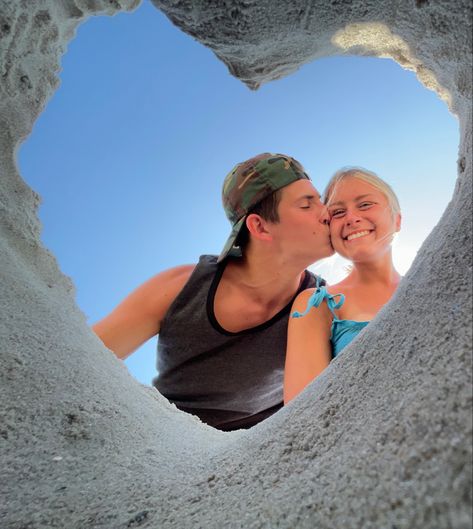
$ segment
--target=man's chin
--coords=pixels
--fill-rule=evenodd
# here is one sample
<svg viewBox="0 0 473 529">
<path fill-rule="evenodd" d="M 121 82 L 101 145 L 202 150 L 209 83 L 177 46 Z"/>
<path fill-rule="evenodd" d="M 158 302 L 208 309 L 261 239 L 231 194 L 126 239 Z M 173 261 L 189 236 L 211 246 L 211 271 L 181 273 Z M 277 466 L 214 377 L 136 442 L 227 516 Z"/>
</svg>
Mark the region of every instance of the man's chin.
<svg viewBox="0 0 473 529">
<path fill-rule="evenodd" d="M 330 243 L 327 250 L 327 254 L 326 257 L 330 257 L 334 255 L 335 254 L 335 250 L 331 244 Z"/>
<path fill-rule="evenodd" d="M 317 262 L 330 257 L 335 254 L 335 250 L 330 246 L 328 246 L 326 250 L 322 251 L 319 251 L 317 255 L 316 256 L 312 255 L 312 260 L 311 264 L 313 264 Z"/>
</svg>

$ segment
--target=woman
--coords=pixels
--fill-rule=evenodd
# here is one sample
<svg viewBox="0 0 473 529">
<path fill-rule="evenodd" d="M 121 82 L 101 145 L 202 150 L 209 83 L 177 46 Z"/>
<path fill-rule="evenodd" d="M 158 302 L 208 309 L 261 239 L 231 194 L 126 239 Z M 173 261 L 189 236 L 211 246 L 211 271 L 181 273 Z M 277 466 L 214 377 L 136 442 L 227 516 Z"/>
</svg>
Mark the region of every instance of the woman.
<svg viewBox="0 0 473 529">
<path fill-rule="evenodd" d="M 353 263 L 348 276 L 340 282 L 332 286 L 306 290 L 299 294 L 293 305 L 293 317 L 289 320 L 287 352 L 284 385 L 284 403 L 292 399 L 310 382 L 322 372 L 330 362 L 369 322 L 390 299 L 398 286 L 401 276 L 394 268 L 391 247 L 394 233 L 400 230 L 401 218 L 399 202 L 391 187 L 375 174 L 360 168 L 351 168 L 337 172 L 330 181 L 324 194 L 324 200 L 327 205 L 330 218 L 330 231 L 332 243 L 335 251 Z"/>
</svg>

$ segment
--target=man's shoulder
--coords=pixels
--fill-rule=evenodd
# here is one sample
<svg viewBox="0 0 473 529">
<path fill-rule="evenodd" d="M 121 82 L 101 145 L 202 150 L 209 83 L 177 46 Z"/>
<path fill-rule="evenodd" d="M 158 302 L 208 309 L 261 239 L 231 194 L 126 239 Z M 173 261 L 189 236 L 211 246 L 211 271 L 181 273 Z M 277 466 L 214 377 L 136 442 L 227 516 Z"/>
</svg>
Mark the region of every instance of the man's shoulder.
<svg viewBox="0 0 473 529">
<path fill-rule="evenodd" d="M 164 288 L 166 296 L 169 300 L 169 307 L 178 296 L 183 295 L 190 291 L 194 296 L 197 285 L 204 285 L 211 281 L 218 269 L 217 256 L 205 254 L 200 256 L 197 263 L 180 265 L 166 270 L 158 274 L 149 281 L 152 283 L 151 290 L 155 290 L 156 293 Z"/>
<path fill-rule="evenodd" d="M 189 277 L 195 269 L 198 264 L 194 263 L 192 264 L 185 264 L 176 266 L 165 270 L 157 274 L 155 278 L 161 277 L 164 281 L 181 281 Z"/>
<path fill-rule="evenodd" d="M 156 279 L 157 282 L 163 281 L 186 282 L 194 272 L 202 268 L 213 267 L 217 268 L 217 262 L 218 256 L 209 254 L 202 254 L 199 258 L 197 263 L 178 265 L 167 269 L 155 275 L 151 280 Z"/>
<path fill-rule="evenodd" d="M 192 275 L 197 265 L 195 264 L 189 264 L 179 265 L 165 270 L 158 273 L 147 281 L 139 288 L 143 290 L 146 297 L 158 300 L 173 299 L 182 289 Z"/>
<path fill-rule="evenodd" d="M 217 261 L 218 257 L 217 255 L 209 254 L 203 254 L 199 256 L 198 264 L 199 266 L 203 266 L 208 265 L 213 266 L 217 266 Z"/>
<path fill-rule="evenodd" d="M 326 281 L 322 277 L 307 269 L 305 271 L 305 276 L 299 292 L 308 288 L 315 288 L 326 285 Z"/>
</svg>

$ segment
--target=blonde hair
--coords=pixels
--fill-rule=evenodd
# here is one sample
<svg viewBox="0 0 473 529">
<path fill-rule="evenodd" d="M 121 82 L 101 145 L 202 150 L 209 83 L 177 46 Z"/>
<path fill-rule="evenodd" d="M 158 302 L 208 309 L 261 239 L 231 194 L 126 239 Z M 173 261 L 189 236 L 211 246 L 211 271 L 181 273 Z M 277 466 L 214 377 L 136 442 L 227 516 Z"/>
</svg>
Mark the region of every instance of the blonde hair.
<svg viewBox="0 0 473 529">
<path fill-rule="evenodd" d="M 323 194 L 323 201 L 326 205 L 328 201 L 338 183 L 349 177 L 357 178 L 371 185 L 385 195 L 393 215 L 397 214 L 401 212 L 399 201 L 395 193 L 389 184 L 374 173 L 360 167 L 346 167 L 348 168 L 343 168 L 334 174 L 328 183 Z"/>
</svg>

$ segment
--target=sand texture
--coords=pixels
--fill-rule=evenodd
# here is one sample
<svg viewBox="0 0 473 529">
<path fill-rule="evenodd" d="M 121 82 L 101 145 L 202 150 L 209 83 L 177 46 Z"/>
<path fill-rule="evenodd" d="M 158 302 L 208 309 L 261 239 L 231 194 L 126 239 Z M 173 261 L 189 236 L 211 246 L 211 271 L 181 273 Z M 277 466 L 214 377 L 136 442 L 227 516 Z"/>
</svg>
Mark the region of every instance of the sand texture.
<svg viewBox="0 0 473 529">
<path fill-rule="evenodd" d="M 38 196 L 22 182 L 14 155 L 57 86 L 60 60 L 77 26 L 90 16 L 134 9 L 138 0 L 0 0 L 0 219 L 0 346 L 0 528 L 5 529 L 159 528 L 410 529 L 470 529 L 472 524 L 471 491 L 472 480 L 471 351 L 472 338 L 471 229 L 472 140 L 471 133 L 471 1 L 400 0 L 258 1 L 152 0 L 176 25 L 213 50 L 235 76 L 251 87 L 291 73 L 303 64 L 323 56 L 350 54 L 390 57 L 414 72 L 427 88 L 435 90 L 459 119 L 461 131 L 458 161 L 458 178 L 453 199 L 423 246 L 395 296 L 363 334 L 292 404 L 250 431 L 222 433 L 177 410 L 155 391 L 140 385 L 90 331 L 74 300 L 73 284 L 60 271 L 54 258 L 39 242 Z"/>
</svg>

